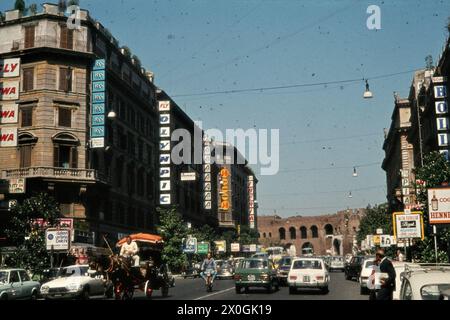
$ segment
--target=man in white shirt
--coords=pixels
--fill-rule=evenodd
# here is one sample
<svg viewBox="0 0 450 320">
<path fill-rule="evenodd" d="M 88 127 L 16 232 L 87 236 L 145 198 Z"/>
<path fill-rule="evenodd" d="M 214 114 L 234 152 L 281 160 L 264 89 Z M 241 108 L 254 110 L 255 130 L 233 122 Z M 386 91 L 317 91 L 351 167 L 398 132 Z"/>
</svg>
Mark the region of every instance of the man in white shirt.
<svg viewBox="0 0 450 320">
<path fill-rule="evenodd" d="M 137 267 L 139 266 L 140 258 L 137 254 L 139 250 L 139 249 L 136 242 L 132 241 L 131 237 L 128 236 L 126 239 L 126 243 L 123 244 L 120 251 L 120 256 L 128 258 L 132 258 L 134 262 L 134 266 Z"/>
</svg>

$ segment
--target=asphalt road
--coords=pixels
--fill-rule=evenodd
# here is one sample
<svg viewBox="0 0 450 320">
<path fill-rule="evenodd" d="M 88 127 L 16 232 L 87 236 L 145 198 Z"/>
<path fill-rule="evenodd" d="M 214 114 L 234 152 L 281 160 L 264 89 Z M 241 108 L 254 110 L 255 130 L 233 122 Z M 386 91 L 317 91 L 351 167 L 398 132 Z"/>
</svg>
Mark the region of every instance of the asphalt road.
<svg viewBox="0 0 450 320">
<path fill-rule="evenodd" d="M 160 290 L 154 291 L 152 299 L 155 300 L 164 299 L 187 300 L 368 300 L 368 295 L 360 295 L 359 282 L 345 280 L 343 272 L 331 272 L 330 277 L 329 294 L 323 294 L 318 290 L 311 289 L 299 291 L 295 294 L 291 295 L 287 287 L 280 287 L 280 290 L 269 294 L 263 289 L 256 288 L 252 289 L 247 293 L 236 294 L 233 280 L 215 280 L 213 292 L 207 293 L 202 279 L 183 279 L 177 278 L 175 287 L 169 289 L 169 297 L 163 298 Z M 139 300 L 146 299 L 142 291 L 136 290 L 134 299 Z"/>
</svg>

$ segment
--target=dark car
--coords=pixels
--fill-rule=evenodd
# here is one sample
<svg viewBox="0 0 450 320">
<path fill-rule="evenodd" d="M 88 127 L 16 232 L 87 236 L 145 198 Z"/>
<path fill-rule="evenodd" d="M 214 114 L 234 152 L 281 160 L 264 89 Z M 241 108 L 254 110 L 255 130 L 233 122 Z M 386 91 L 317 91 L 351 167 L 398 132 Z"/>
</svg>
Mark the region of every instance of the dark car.
<svg viewBox="0 0 450 320">
<path fill-rule="evenodd" d="M 344 269 L 345 277 L 346 280 L 358 279 L 360 275 L 363 261 L 368 257 L 364 256 L 353 256 L 350 261 L 350 262 L 346 264 Z"/>
<path fill-rule="evenodd" d="M 287 285 L 287 280 L 289 272 L 290 271 L 293 258 L 289 256 L 283 256 L 279 261 L 277 271 L 277 277 L 280 284 Z"/>
<path fill-rule="evenodd" d="M 235 285 L 236 293 L 240 294 L 243 287 L 247 293 L 249 287 L 264 287 L 270 293 L 278 289 L 279 286 L 275 267 L 271 261 L 267 259 L 257 258 L 249 258 L 244 260 L 240 263 L 238 268 L 235 272 Z"/>
</svg>

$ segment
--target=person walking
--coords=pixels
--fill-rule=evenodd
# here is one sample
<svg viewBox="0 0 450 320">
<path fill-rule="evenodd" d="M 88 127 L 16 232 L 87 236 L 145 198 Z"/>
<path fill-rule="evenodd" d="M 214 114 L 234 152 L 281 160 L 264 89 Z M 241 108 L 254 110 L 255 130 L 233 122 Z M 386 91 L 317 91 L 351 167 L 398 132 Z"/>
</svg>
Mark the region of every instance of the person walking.
<svg viewBox="0 0 450 320">
<path fill-rule="evenodd" d="M 377 300 L 393 300 L 393 292 L 395 291 L 396 277 L 396 273 L 392 263 L 385 255 L 384 249 L 378 249 L 376 253 L 376 260 L 379 265 L 380 271 L 388 276 L 380 279 L 381 287 L 377 294 Z"/>
</svg>

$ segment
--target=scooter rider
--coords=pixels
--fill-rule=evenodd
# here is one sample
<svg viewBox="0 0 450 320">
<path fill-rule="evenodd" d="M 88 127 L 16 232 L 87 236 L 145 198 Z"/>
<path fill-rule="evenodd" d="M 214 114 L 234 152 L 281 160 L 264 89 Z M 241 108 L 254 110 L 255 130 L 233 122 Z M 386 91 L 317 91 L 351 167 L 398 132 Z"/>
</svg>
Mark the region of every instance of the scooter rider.
<svg viewBox="0 0 450 320">
<path fill-rule="evenodd" d="M 213 283 L 217 273 L 216 270 L 216 263 L 212 256 L 211 252 L 210 251 L 207 255 L 207 258 L 205 259 L 204 260 L 201 267 L 202 272 L 200 274 L 205 281 L 206 285 L 207 283 L 207 277 L 206 272 L 209 271 L 211 272 L 211 284 Z"/>
</svg>

